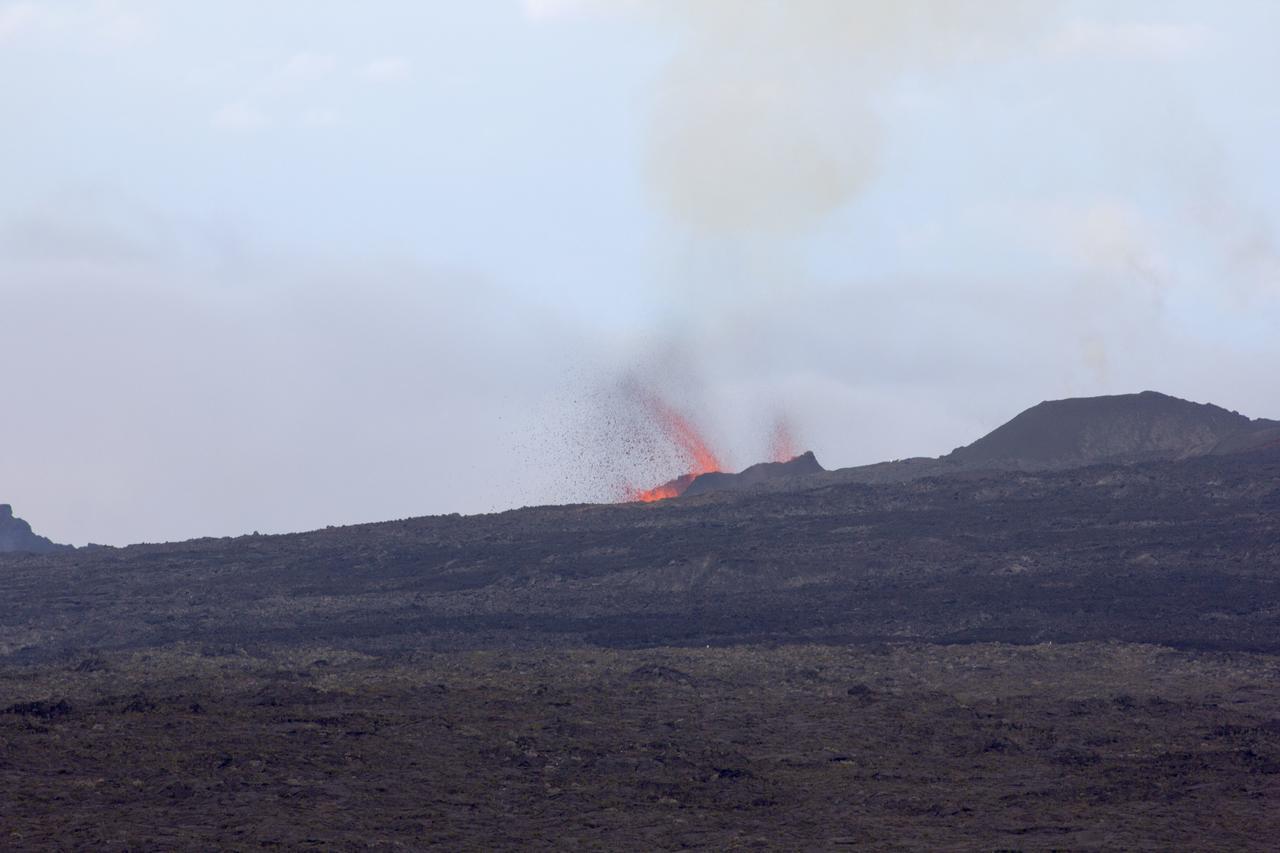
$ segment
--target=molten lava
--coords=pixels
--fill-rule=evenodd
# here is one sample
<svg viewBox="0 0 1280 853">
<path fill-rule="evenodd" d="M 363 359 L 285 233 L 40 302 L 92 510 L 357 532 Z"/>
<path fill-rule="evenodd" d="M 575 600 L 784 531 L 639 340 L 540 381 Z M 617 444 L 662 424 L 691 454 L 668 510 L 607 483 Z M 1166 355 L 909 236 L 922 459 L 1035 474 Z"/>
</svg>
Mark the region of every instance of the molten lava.
<svg viewBox="0 0 1280 853">
<path fill-rule="evenodd" d="M 684 473 L 660 485 L 646 489 L 626 486 L 622 491 L 624 501 L 652 502 L 682 496 L 700 475 L 722 471 L 721 461 L 692 423 L 682 414 L 649 390 L 630 384 L 625 389 L 629 400 L 638 405 L 644 416 L 666 443 L 674 448 L 685 469 Z M 799 455 L 788 419 L 780 416 L 776 421 L 771 435 L 769 452 L 772 461 L 783 463 L 792 461 Z"/>
<path fill-rule="evenodd" d="M 677 497 L 684 493 L 698 475 L 689 473 L 656 487 L 645 490 L 633 490 L 628 493 L 627 500 L 641 502 L 652 502 Z"/>
<path fill-rule="evenodd" d="M 680 496 L 698 475 L 721 470 L 721 463 L 697 429 L 681 414 L 654 394 L 640 390 L 635 393 L 648 415 L 666 439 L 675 445 L 689 468 L 686 473 L 668 482 L 650 489 L 628 489 L 626 499 L 632 501 L 651 502 Z"/>
</svg>

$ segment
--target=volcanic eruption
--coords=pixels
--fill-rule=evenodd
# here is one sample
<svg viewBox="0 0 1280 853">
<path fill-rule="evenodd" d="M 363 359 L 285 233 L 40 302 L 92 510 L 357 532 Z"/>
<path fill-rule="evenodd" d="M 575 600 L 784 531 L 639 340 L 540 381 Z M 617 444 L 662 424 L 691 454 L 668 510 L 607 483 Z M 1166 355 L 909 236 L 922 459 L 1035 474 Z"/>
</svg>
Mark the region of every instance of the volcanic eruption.
<svg viewBox="0 0 1280 853">
<path fill-rule="evenodd" d="M 823 470 L 811 453 L 798 453 L 788 418 L 778 417 L 769 440 L 769 456 L 771 461 L 752 466 L 739 474 L 725 474 L 721 459 L 688 417 L 650 390 L 633 386 L 628 389 L 628 396 L 638 407 L 647 421 L 674 452 L 685 470 L 679 476 L 651 488 L 641 488 L 628 485 L 623 490 L 623 501 L 651 502 L 677 497 L 689 493 L 741 488 L 772 478 L 801 475 Z"/>
<path fill-rule="evenodd" d="M 686 417 L 652 392 L 637 388 L 634 395 L 645 412 L 666 440 L 674 445 L 687 468 L 686 472 L 667 482 L 649 489 L 630 487 L 626 489 L 625 501 L 653 502 L 682 495 L 696 477 L 702 474 L 721 471 L 721 462 L 702 435 Z"/>
</svg>

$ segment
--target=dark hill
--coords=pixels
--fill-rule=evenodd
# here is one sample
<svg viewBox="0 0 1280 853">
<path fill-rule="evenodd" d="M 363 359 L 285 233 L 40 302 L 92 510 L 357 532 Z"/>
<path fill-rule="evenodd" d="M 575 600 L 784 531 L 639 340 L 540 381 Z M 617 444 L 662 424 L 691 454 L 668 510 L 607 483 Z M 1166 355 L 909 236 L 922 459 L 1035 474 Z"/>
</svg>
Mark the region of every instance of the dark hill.
<svg viewBox="0 0 1280 853">
<path fill-rule="evenodd" d="M 0 553 L 12 553 L 23 552 L 41 554 L 69 550 L 69 546 L 59 545 L 44 537 L 36 535 L 28 523 L 22 519 L 14 516 L 11 504 L 0 504 Z"/>
<path fill-rule="evenodd" d="M 1063 468 L 1112 461 L 1135 461 L 1188 458 L 1224 450 L 1248 450 L 1260 444 L 1256 441 L 1280 426 L 1277 422 L 1250 419 L 1212 404 L 1199 404 L 1151 391 L 1135 394 L 1067 399 L 1040 403 L 968 446 L 957 449 L 943 459 L 970 467 Z"/>
</svg>

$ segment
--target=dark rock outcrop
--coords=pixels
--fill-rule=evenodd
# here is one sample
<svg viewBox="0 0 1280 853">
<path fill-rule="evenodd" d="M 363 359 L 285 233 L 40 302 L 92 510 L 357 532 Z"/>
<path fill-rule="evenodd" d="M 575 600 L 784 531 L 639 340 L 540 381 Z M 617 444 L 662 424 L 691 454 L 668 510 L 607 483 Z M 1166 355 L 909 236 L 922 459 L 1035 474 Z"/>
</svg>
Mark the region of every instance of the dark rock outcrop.
<svg viewBox="0 0 1280 853">
<path fill-rule="evenodd" d="M 0 504 L 0 553 L 10 553 L 21 552 L 41 554 L 69 550 L 69 546 L 59 545 L 44 537 L 35 534 L 27 522 L 14 516 L 11 504 Z"/>
<path fill-rule="evenodd" d="M 766 462 L 751 466 L 738 473 L 715 472 L 699 475 L 685 490 L 684 495 L 691 496 L 713 492 L 742 490 L 765 484 L 818 473 L 825 471 L 811 450 L 784 462 Z"/>
</svg>

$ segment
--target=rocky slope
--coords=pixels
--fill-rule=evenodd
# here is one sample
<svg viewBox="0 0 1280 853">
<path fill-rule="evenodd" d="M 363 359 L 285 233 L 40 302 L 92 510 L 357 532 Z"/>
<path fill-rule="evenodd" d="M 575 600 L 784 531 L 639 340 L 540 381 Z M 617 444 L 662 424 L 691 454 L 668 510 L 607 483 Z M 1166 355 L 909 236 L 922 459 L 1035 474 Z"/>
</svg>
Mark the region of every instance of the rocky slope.
<svg viewBox="0 0 1280 853">
<path fill-rule="evenodd" d="M 0 560 L 7 595 L 0 597 L 0 654 L 39 659 L 91 648 L 140 648 L 181 640 L 214 645 L 326 642 L 362 649 L 499 647 L 588 643 L 615 646 L 792 641 L 803 638 L 833 642 L 907 640 L 926 642 L 1128 640 L 1185 647 L 1280 650 L 1280 450 L 1173 461 L 1028 473 L 969 473 L 897 484 L 824 483 L 804 490 L 723 492 L 649 504 L 531 508 L 487 516 L 424 518 L 282 536 L 251 536 Z"/>
</svg>

